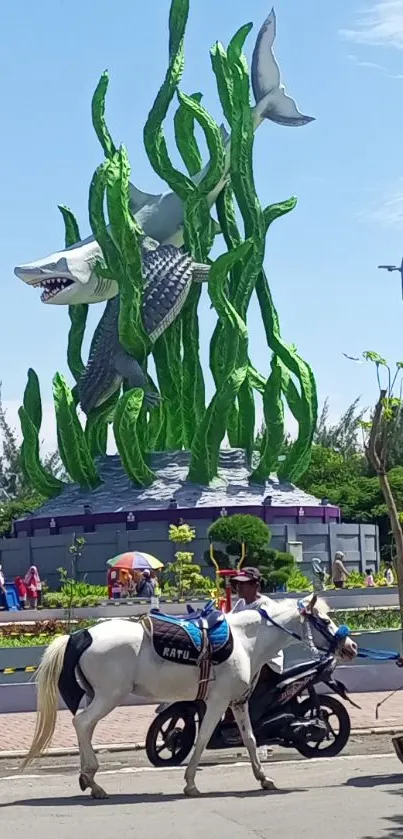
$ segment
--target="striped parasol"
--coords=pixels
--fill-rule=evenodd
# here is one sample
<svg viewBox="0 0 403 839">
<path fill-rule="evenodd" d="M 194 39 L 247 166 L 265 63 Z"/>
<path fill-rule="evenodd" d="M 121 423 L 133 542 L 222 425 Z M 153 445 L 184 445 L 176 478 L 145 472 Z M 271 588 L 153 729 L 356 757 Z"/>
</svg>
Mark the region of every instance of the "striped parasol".
<svg viewBox="0 0 403 839">
<path fill-rule="evenodd" d="M 144 552 L 133 551 L 123 553 L 112 558 L 107 561 L 107 565 L 116 569 L 133 570 L 142 571 L 140 570 L 151 569 L 156 570 L 163 567 L 163 563 L 152 555 Z"/>
</svg>

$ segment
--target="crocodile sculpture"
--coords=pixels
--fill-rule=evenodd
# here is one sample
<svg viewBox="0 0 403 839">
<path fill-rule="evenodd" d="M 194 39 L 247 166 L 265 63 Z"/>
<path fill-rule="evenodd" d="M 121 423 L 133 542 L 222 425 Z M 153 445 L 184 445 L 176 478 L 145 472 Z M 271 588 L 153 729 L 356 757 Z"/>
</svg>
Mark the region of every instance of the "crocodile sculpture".
<svg viewBox="0 0 403 839">
<path fill-rule="evenodd" d="M 148 239 L 143 245 L 144 296 L 142 306 L 142 316 L 144 328 L 153 343 L 177 316 L 185 303 L 192 282 L 200 282 L 207 279 L 210 266 L 194 263 L 189 256 L 172 245 L 161 245 Z M 93 336 L 87 365 L 78 384 L 78 390 L 81 408 L 87 415 L 91 409 L 103 404 L 121 385 L 124 378 L 131 387 L 138 387 L 146 392 L 145 399 L 148 404 L 153 405 L 160 398 L 156 393 L 146 393 L 147 381 L 146 376 L 137 360 L 126 352 L 120 344 L 118 325 L 120 298 L 119 294 L 108 301 L 105 310 Z"/>
</svg>

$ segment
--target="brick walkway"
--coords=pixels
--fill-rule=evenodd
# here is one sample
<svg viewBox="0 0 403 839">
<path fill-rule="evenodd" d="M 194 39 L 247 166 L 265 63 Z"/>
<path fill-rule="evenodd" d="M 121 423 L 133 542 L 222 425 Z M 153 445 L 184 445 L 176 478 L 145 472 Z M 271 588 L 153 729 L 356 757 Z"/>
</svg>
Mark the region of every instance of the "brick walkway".
<svg viewBox="0 0 403 839">
<path fill-rule="evenodd" d="M 109 716 L 98 724 L 94 737 L 94 745 L 116 744 L 135 744 L 144 743 L 147 729 L 154 716 L 154 706 L 128 706 L 115 709 Z M 375 719 L 375 706 L 388 694 L 382 693 L 369 693 L 352 695 L 352 699 L 362 707 L 361 711 L 347 705 L 354 729 L 385 727 L 403 727 L 403 697 L 400 691 L 385 703 L 379 711 L 379 720 Z M 31 741 L 35 725 L 35 713 L 11 714 L 0 715 L 0 751 L 28 749 Z M 62 710 L 59 714 L 56 729 L 51 748 L 63 748 L 76 747 L 77 743 L 70 713 Z"/>
</svg>

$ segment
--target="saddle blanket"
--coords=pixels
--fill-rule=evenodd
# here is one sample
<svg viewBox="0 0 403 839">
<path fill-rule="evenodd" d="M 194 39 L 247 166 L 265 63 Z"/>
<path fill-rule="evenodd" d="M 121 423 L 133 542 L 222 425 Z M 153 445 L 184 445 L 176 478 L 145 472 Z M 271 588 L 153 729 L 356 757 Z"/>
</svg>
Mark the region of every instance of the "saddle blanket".
<svg viewBox="0 0 403 839">
<path fill-rule="evenodd" d="M 191 666 L 198 665 L 203 646 L 203 638 L 202 619 L 192 619 L 182 618 L 151 611 L 146 620 L 152 631 L 152 640 L 154 649 L 158 656 L 164 660 Z M 208 620 L 207 636 L 209 645 L 209 659 L 212 665 L 221 664 L 229 658 L 233 650 L 233 637 L 229 626 L 223 614 L 218 611 L 214 614 L 209 613 Z"/>
</svg>

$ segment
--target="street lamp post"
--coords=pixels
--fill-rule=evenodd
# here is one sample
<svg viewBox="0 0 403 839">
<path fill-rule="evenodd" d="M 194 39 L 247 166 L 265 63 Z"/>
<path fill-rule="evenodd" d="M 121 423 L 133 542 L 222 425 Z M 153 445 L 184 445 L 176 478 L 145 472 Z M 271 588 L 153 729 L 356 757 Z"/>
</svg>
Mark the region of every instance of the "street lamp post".
<svg viewBox="0 0 403 839">
<path fill-rule="evenodd" d="M 402 296 L 403 299 L 403 258 L 400 267 L 389 265 L 381 265 L 377 267 L 380 269 L 384 269 L 388 271 L 388 272 L 392 272 L 396 271 L 400 273 L 401 278 Z"/>
</svg>

